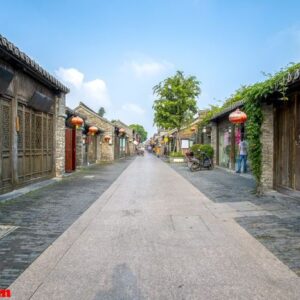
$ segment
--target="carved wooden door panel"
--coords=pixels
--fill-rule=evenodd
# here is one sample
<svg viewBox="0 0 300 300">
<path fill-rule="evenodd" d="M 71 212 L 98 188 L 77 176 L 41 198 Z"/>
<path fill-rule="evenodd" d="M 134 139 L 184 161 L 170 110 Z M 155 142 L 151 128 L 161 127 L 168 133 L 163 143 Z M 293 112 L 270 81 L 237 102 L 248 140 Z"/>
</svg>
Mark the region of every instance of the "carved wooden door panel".
<svg viewBox="0 0 300 300">
<path fill-rule="evenodd" d="M 18 133 L 18 179 L 20 184 L 33 180 L 37 178 L 48 177 L 53 173 L 53 115 L 45 113 L 37 112 L 19 103 L 18 108 L 18 126 L 19 124 Z"/>
<path fill-rule="evenodd" d="M 277 113 L 276 123 L 277 129 L 277 135 L 276 139 L 277 145 L 277 158 L 275 162 L 277 166 L 276 167 L 276 181 L 278 186 L 283 187 L 292 188 L 293 186 L 293 146 L 294 148 L 292 135 L 293 131 L 293 104 L 292 100 L 284 103 L 278 108 Z"/>
<path fill-rule="evenodd" d="M 11 102 L 7 101 L 3 99 L 0 99 L 0 194 L 10 190 L 12 186 L 12 148 L 11 150 L 12 142 L 12 113 Z"/>
</svg>

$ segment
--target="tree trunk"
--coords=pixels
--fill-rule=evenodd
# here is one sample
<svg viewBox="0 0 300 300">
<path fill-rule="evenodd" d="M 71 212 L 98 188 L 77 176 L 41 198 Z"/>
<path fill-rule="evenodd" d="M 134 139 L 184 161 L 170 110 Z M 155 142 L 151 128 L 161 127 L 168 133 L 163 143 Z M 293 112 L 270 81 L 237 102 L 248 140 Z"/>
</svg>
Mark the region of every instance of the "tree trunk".
<svg viewBox="0 0 300 300">
<path fill-rule="evenodd" d="M 180 140 L 180 134 L 178 129 L 177 128 L 176 143 L 176 149 L 177 147 L 176 151 L 179 152 L 181 151 Z"/>
</svg>

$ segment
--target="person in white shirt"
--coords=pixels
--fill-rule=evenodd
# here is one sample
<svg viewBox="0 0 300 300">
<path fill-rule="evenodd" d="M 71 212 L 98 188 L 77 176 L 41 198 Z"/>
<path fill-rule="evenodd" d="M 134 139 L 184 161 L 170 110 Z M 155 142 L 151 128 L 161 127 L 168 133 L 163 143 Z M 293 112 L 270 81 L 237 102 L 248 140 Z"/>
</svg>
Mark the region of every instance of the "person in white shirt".
<svg viewBox="0 0 300 300">
<path fill-rule="evenodd" d="M 241 173 L 241 172 L 242 162 L 243 164 L 243 170 L 245 174 L 247 171 L 247 161 L 248 149 L 248 145 L 246 141 L 244 140 L 244 136 L 243 138 L 242 136 L 241 141 L 239 144 L 239 152 L 238 167 L 238 171 L 237 169 L 236 173 Z"/>
</svg>

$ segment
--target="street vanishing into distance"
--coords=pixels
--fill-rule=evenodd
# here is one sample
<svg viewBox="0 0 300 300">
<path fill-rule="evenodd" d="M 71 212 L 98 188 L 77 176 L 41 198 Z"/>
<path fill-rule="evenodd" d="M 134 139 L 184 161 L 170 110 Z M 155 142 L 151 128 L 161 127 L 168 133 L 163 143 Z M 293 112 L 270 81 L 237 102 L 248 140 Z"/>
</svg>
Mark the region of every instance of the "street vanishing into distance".
<svg viewBox="0 0 300 300">
<path fill-rule="evenodd" d="M 0 300 L 300 300 L 300 1 L 232 0 L 113 0 L 107 1 L 81 0 L 21 1 L 1 1 L 0 36 Z"/>
</svg>

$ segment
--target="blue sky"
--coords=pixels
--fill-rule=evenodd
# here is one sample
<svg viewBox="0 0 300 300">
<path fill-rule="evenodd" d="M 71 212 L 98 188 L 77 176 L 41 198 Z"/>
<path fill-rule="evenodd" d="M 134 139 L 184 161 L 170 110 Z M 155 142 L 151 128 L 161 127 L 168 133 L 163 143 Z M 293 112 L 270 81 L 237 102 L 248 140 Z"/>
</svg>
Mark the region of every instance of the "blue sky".
<svg viewBox="0 0 300 300">
<path fill-rule="evenodd" d="M 199 108 L 204 108 L 219 101 L 223 101 L 243 84 L 250 84 L 263 79 L 262 71 L 273 73 L 290 62 L 300 62 L 300 2 L 291 0 L 282 1 L 270 0 L 235 1 L 231 0 L 111 0 L 107 1 L 45 0 L 1 1 L 0 33 L 7 38 L 71 88 L 71 92 L 67 97 L 67 104 L 73 109 L 80 100 L 96 110 L 103 105 L 107 111 L 107 119 L 118 118 L 127 123 L 141 123 L 152 135 L 154 131 L 152 105 L 153 101 L 152 88 L 155 84 L 179 70 L 183 71 L 188 75 L 195 75 L 201 82 L 202 93 L 198 101 Z"/>
</svg>

